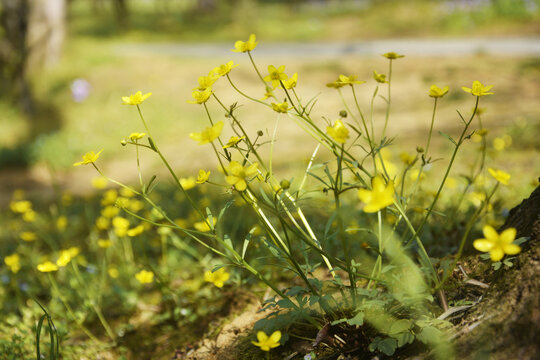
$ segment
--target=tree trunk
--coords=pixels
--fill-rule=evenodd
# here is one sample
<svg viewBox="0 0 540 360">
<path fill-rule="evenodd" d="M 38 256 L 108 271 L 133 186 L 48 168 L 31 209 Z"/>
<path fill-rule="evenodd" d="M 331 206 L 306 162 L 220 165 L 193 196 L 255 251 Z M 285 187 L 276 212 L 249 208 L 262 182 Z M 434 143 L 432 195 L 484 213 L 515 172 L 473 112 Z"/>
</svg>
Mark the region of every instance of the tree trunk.
<svg viewBox="0 0 540 360">
<path fill-rule="evenodd" d="M 39 67 L 43 65 L 46 66 L 54 65 L 59 61 L 65 36 L 66 20 L 66 0 L 30 0 L 31 8 L 29 19 L 27 42 L 29 50 L 29 58 L 28 62 L 30 69 Z"/>
</svg>

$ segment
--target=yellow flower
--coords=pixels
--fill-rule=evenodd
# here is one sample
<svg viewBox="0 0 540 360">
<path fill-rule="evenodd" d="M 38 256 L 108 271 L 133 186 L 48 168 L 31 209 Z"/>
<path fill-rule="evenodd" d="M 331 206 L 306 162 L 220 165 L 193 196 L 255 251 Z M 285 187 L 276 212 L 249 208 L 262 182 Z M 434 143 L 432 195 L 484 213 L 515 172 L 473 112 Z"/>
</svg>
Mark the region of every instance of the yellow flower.
<svg viewBox="0 0 540 360">
<path fill-rule="evenodd" d="M 345 83 L 340 82 L 340 80 L 339 78 L 333 82 L 329 83 L 326 84 L 327 87 L 332 88 L 338 89 L 346 85 Z"/>
<path fill-rule="evenodd" d="M 383 179 L 379 174 L 372 179 L 372 190 L 363 189 L 359 189 L 358 194 L 360 200 L 366 204 L 363 210 L 369 213 L 376 212 L 394 203 L 394 184 L 390 180 L 386 186 Z"/>
<path fill-rule="evenodd" d="M 145 270 L 141 270 L 139 273 L 135 274 L 135 278 L 142 284 L 152 283 L 154 278 L 154 273 L 150 271 Z"/>
<path fill-rule="evenodd" d="M 122 97 L 123 104 L 126 105 L 137 105 L 142 103 L 143 102 L 153 94 L 150 92 L 144 95 L 143 96 L 141 91 L 138 91 L 138 92 L 129 96 L 126 96 Z"/>
<path fill-rule="evenodd" d="M 20 238 L 25 241 L 29 242 L 34 241 L 37 239 L 37 235 L 33 232 L 25 231 L 27 232 L 23 232 L 20 234 Z"/>
<path fill-rule="evenodd" d="M 137 200 L 134 199 L 129 202 L 128 207 L 132 212 L 137 212 L 143 209 L 144 207 L 144 202 Z"/>
<path fill-rule="evenodd" d="M 129 198 L 135 196 L 135 194 L 131 189 L 125 188 L 121 188 L 120 191 L 120 195 L 124 197 Z"/>
<path fill-rule="evenodd" d="M 387 59 L 394 60 L 400 58 L 402 58 L 406 55 L 401 55 L 394 52 L 389 52 L 381 55 L 387 58 Z"/>
<path fill-rule="evenodd" d="M 109 228 L 110 220 L 102 216 L 101 216 L 96 219 L 96 226 L 98 229 L 99 230 L 106 230 Z"/>
<path fill-rule="evenodd" d="M 100 150 L 97 154 L 92 151 L 87 153 L 84 155 L 83 156 L 83 161 L 79 162 L 73 164 L 73 166 L 85 165 L 88 164 L 93 163 L 98 160 L 100 153 L 104 150 Z"/>
<path fill-rule="evenodd" d="M 328 134 L 338 143 L 343 144 L 345 143 L 349 136 L 349 131 L 341 121 L 342 120 L 337 120 L 332 127 L 328 126 L 326 130 L 327 130 Z"/>
<path fill-rule="evenodd" d="M 373 80 L 374 78 L 376 82 L 383 84 L 389 82 L 387 81 L 386 80 L 386 75 L 384 74 L 380 74 L 374 70 L 373 71 Z"/>
<path fill-rule="evenodd" d="M 483 86 L 479 81 L 475 80 L 474 82 L 473 80 L 472 88 L 462 87 L 463 91 L 470 93 L 475 96 L 481 96 L 490 95 L 494 93 L 488 91 L 493 87 L 492 85 L 488 86 Z"/>
<path fill-rule="evenodd" d="M 129 221 L 126 219 L 122 217 L 115 217 L 112 221 L 112 223 L 114 227 L 115 233 L 118 237 L 122 237 L 126 235 L 129 227 Z"/>
<path fill-rule="evenodd" d="M 257 174 L 258 164 L 256 162 L 244 168 L 239 162 L 232 160 L 227 169 L 228 174 L 230 174 L 226 176 L 226 182 L 229 184 L 234 186 L 237 191 L 244 191 L 247 187 L 246 178 Z"/>
<path fill-rule="evenodd" d="M 251 34 L 249 37 L 248 41 L 245 42 L 241 41 L 236 41 L 234 47 L 235 45 L 235 49 L 231 50 L 234 52 L 246 52 L 251 51 L 257 46 L 258 42 L 257 43 L 255 34 Z"/>
<path fill-rule="evenodd" d="M 415 160 L 416 162 L 416 157 L 406 152 L 401 152 L 399 156 L 401 160 L 402 160 L 404 164 L 409 166 L 414 164 Z"/>
<path fill-rule="evenodd" d="M 260 99 L 262 100 L 266 100 L 271 97 L 275 97 L 272 91 L 273 90 L 268 87 L 267 87 L 266 91 L 263 97 L 263 98 Z"/>
<path fill-rule="evenodd" d="M 108 270 L 108 274 L 110 277 L 115 279 L 116 278 L 119 276 L 119 272 L 117 268 L 113 267 L 110 267 Z"/>
<path fill-rule="evenodd" d="M 219 77 L 220 76 L 216 75 L 213 71 L 211 71 L 208 76 L 204 76 L 198 77 L 198 80 L 199 86 L 196 88 L 193 89 L 195 90 L 203 91 L 210 88 L 216 82 Z"/>
<path fill-rule="evenodd" d="M 131 229 L 127 230 L 127 235 L 131 237 L 134 237 L 140 235 L 144 230 L 144 225 L 141 224 Z"/>
<path fill-rule="evenodd" d="M 5 257 L 4 260 L 5 264 L 10 268 L 11 272 L 15 274 L 19 271 L 21 267 L 20 263 L 20 259 L 19 255 L 15 253 L 15 254 L 10 255 Z"/>
<path fill-rule="evenodd" d="M 492 176 L 499 182 L 504 185 L 508 185 L 508 182 L 511 176 L 511 175 L 501 170 L 495 170 L 491 168 L 488 168 L 488 171 L 490 174 Z"/>
<path fill-rule="evenodd" d="M 237 145 L 241 140 L 245 139 L 245 136 L 239 137 L 235 136 L 231 136 L 231 137 L 228 141 L 226 145 L 223 146 L 224 150 L 225 148 L 229 148 Z"/>
<path fill-rule="evenodd" d="M 212 219 L 212 227 L 210 227 L 210 218 L 208 217 L 207 216 L 206 221 L 195 222 L 193 225 L 195 229 L 201 232 L 207 232 L 211 231 L 214 226 L 216 225 L 217 221 L 217 220 L 214 216 Z"/>
<path fill-rule="evenodd" d="M 285 66 L 284 65 L 278 66 L 280 67 L 276 69 L 274 65 L 269 65 L 268 68 L 269 76 L 268 74 L 265 78 L 264 76 L 264 81 L 271 82 L 273 87 L 275 88 L 280 86 L 280 81 L 285 80 L 289 77 L 284 73 Z"/>
<path fill-rule="evenodd" d="M 271 103 L 272 109 L 277 112 L 280 113 L 287 113 L 290 108 L 286 100 L 285 102 L 281 103 Z"/>
<path fill-rule="evenodd" d="M 58 230 L 62 231 L 66 228 L 68 224 L 68 220 L 66 216 L 59 216 L 56 221 L 56 226 Z"/>
<path fill-rule="evenodd" d="M 129 139 L 132 141 L 134 141 L 142 139 L 142 138 L 147 135 L 144 133 L 140 133 L 134 132 L 129 135 Z"/>
<path fill-rule="evenodd" d="M 111 240 L 105 239 L 99 239 L 97 242 L 98 247 L 103 248 L 108 248 L 112 246 L 113 244 Z"/>
<path fill-rule="evenodd" d="M 435 85 L 432 85 L 430 88 L 429 92 L 429 96 L 435 98 L 443 97 L 444 95 L 448 93 L 449 88 L 450 87 L 446 86 L 443 88 L 442 89 Z"/>
<path fill-rule="evenodd" d="M 59 267 L 64 267 L 74 258 L 79 254 L 80 250 L 76 247 L 73 247 L 66 250 L 62 250 L 58 259 L 55 264 Z"/>
<path fill-rule="evenodd" d="M 512 255 L 518 254 L 521 250 L 520 246 L 513 244 L 516 234 L 516 228 L 509 228 L 505 230 L 500 234 L 492 227 L 486 224 L 483 228 L 483 233 L 485 238 L 475 240 L 473 243 L 474 248 L 482 252 L 489 252 L 493 262 L 501 261 L 505 254 Z"/>
<path fill-rule="evenodd" d="M 350 76 L 343 75 L 339 75 L 339 80 L 337 81 L 344 85 L 348 85 L 352 86 L 355 84 L 361 84 L 365 83 L 365 81 L 361 81 L 357 80 L 356 81 L 357 77 L 356 75 L 348 75 Z"/>
<path fill-rule="evenodd" d="M 22 200 L 20 201 L 12 201 L 10 204 L 10 208 L 13 212 L 18 213 L 22 213 L 20 214 L 30 211 L 32 211 L 32 204 L 30 201 Z"/>
<path fill-rule="evenodd" d="M 290 78 L 282 81 L 286 89 L 292 89 L 295 87 L 296 87 L 298 79 L 298 75 L 299 74 L 295 73 Z"/>
<path fill-rule="evenodd" d="M 211 172 L 210 171 L 206 172 L 207 171 L 200 169 L 198 175 L 196 182 L 200 184 L 203 184 L 208 181 L 209 177 Z"/>
<path fill-rule="evenodd" d="M 420 174 L 420 171 L 419 169 L 414 169 L 410 171 L 409 176 L 412 181 L 416 181 L 418 179 L 419 175 L 420 175 L 420 182 L 422 180 L 423 180 L 426 176 L 425 172 L 422 172 L 421 175 Z"/>
<path fill-rule="evenodd" d="M 58 270 L 59 269 L 58 266 L 50 261 L 46 261 L 45 263 L 40 263 L 42 264 L 37 265 L 37 270 L 41 272 L 53 272 Z"/>
<path fill-rule="evenodd" d="M 210 127 L 205 128 L 202 132 L 198 133 L 189 133 L 190 138 L 194 140 L 199 142 L 199 145 L 210 143 L 219 137 L 222 131 L 224 124 L 221 120 L 214 125 Z"/>
<path fill-rule="evenodd" d="M 258 342 L 252 341 L 253 344 L 259 347 L 263 351 L 270 351 L 270 349 L 280 346 L 281 333 L 280 331 L 276 331 L 269 336 L 267 336 L 265 332 L 261 331 L 260 330 L 257 334 L 257 338 Z"/>
<path fill-rule="evenodd" d="M 24 213 L 23 213 L 22 217 L 25 222 L 33 222 L 35 219 L 36 215 L 35 211 L 31 210 Z"/>
<path fill-rule="evenodd" d="M 211 88 L 208 88 L 202 91 L 197 91 L 197 90 L 192 92 L 192 97 L 196 100 L 190 100 L 186 101 L 189 103 L 196 104 L 202 104 L 208 101 L 208 100 L 212 94 L 213 93 Z"/>
<path fill-rule="evenodd" d="M 504 150 L 506 148 L 510 147 L 512 143 L 512 139 L 509 135 L 505 135 L 502 137 L 496 137 L 493 141 L 493 146 L 495 150 L 500 151 Z"/>
<path fill-rule="evenodd" d="M 116 190 L 114 189 L 110 189 L 103 194 L 103 197 L 101 201 L 101 205 L 105 206 L 106 205 L 110 205 L 115 203 L 118 196 L 118 194 Z"/>
<path fill-rule="evenodd" d="M 458 180 L 452 177 L 448 177 L 446 181 L 446 187 L 450 189 L 454 189 L 457 188 L 458 184 Z"/>
<path fill-rule="evenodd" d="M 92 186 L 96 189 L 104 189 L 107 185 L 108 181 L 105 177 L 101 176 L 97 176 L 99 177 L 94 177 L 92 180 Z"/>
<path fill-rule="evenodd" d="M 196 181 L 194 177 L 191 176 L 187 178 L 180 178 L 179 180 L 180 184 L 184 190 L 189 190 L 195 187 L 197 182 Z"/>
<path fill-rule="evenodd" d="M 228 63 L 220 65 L 220 66 L 214 68 L 211 72 L 212 73 L 219 77 L 223 76 L 227 74 L 234 68 L 238 66 L 238 64 L 236 65 L 235 66 L 233 61 L 229 61 Z"/>
<path fill-rule="evenodd" d="M 118 215 L 118 214 L 120 210 L 118 207 L 111 205 L 104 207 L 101 212 L 101 215 L 106 218 L 113 218 Z"/>
<path fill-rule="evenodd" d="M 214 284 L 216 287 L 221 288 L 223 287 L 225 282 L 230 278 L 230 274 L 226 272 L 225 268 L 221 267 L 223 268 L 221 268 L 214 272 L 208 271 L 206 271 L 204 275 L 204 279 L 206 282 L 210 282 Z"/>
</svg>

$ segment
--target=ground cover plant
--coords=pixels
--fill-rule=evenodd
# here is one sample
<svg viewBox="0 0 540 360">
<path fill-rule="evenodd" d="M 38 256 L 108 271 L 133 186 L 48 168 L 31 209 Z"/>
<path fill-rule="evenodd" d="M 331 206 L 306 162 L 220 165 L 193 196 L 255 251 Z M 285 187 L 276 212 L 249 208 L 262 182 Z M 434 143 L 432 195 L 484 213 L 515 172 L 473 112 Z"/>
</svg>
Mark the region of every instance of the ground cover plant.
<svg viewBox="0 0 540 360">
<path fill-rule="evenodd" d="M 343 102 L 343 110 L 331 115 L 317 107 L 317 97 L 303 99 L 298 93 L 303 74 L 286 74 L 284 64 L 260 69 L 255 59 L 257 40 L 253 34 L 245 41 L 236 41 L 233 51 L 247 55 L 260 84 L 259 93 L 244 92 L 232 77 L 237 66 L 231 60 L 197 79 L 190 102 L 207 116 L 208 124 L 198 124 L 189 137 L 215 156 L 216 168 L 203 168 L 193 175 L 173 167 L 161 149 L 159 139 L 152 136 L 152 129 L 157 120 L 144 117 L 144 105 L 156 98 L 149 92 L 135 91 L 121 100 L 141 122 L 134 121 L 117 147 L 134 151 L 138 182 L 128 185 L 111 178 L 100 167 L 100 155 L 113 149 L 89 151 L 74 166 L 93 166 L 98 174 L 92 184 L 103 191 L 97 197 L 75 198 L 68 193 L 60 194 L 54 204 L 34 204 L 21 192 L 15 192 L 3 224 L 7 246 L 3 251 L 3 285 L 1 291 L 5 326 L 13 330 L 0 337 L 6 355 L 31 357 L 37 350 L 55 357 L 57 347 L 64 358 L 137 356 L 140 351 L 159 352 L 159 339 L 143 345 L 140 334 L 149 331 L 157 338 L 166 333 L 183 333 L 177 338 L 167 338 L 179 347 L 213 331 L 210 322 L 230 313 L 233 301 L 253 293 L 261 302 L 264 315 L 246 336 L 242 358 L 281 358 L 292 353 L 287 346 L 303 339 L 311 344 L 296 352 L 297 358 L 336 358 L 341 354 L 392 356 L 396 354 L 429 352 L 435 358 L 452 358 L 452 323 L 446 320 L 456 304 L 447 302 L 452 273 L 465 251 L 480 250 L 498 272 L 510 267 L 525 238 L 517 239 L 515 230 L 495 231 L 503 221 L 497 190 L 510 184 L 511 175 L 490 165 L 493 156 L 511 145 L 511 136 L 491 138 L 482 124 L 482 100 L 497 90 L 476 80 L 457 89 L 434 85 L 425 90 L 425 99 L 433 104 L 428 137 L 411 152 L 395 151 L 399 139 L 387 136 L 392 123 L 392 76 L 404 55 L 391 52 L 383 54 L 388 68 L 374 72 L 368 84 L 353 75 L 336 74 L 337 79 L 327 84 Z M 296 178 L 275 169 L 275 148 L 279 145 L 278 130 L 283 122 L 293 122 L 311 137 L 313 150 L 303 172 Z M 455 116 L 462 129 L 455 135 L 437 131 L 437 108 L 453 92 L 464 92 L 470 100 Z M 270 131 L 247 132 L 244 125 L 254 115 L 243 112 L 243 102 L 252 102 L 276 118 Z M 168 172 L 169 186 L 163 186 L 164 178 L 147 172 L 141 159 L 143 151 L 159 158 Z M 227 82 L 237 94 L 237 100 L 224 103 L 214 83 Z M 467 148 L 470 155 L 466 173 L 452 171 L 459 152 Z M 441 136 L 451 147 L 448 155 L 433 154 L 432 137 Z M 51 338 L 48 342 L 42 334 L 33 339 L 35 321 Z M 358 88 L 372 86 L 367 100 L 357 97 Z M 442 162 L 439 175 L 431 170 Z M 82 343 L 92 344 L 89 351 Z M 442 258 L 452 252 L 454 258 Z"/>
</svg>

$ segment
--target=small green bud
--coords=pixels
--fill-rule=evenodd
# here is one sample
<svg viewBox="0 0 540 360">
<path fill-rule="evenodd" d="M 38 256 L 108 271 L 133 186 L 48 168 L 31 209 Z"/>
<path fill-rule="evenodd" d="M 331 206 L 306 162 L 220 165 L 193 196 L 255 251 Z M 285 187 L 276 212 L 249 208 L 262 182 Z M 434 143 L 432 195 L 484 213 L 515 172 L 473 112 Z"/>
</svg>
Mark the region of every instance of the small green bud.
<svg viewBox="0 0 540 360">
<path fill-rule="evenodd" d="M 280 187 L 284 190 L 286 190 L 290 188 L 290 182 L 288 180 L 284 179 L 280 181 Z"/>
<path fill-rule="evenodd" d="M 262 130 L 258 130 L 260 131 L 257 131 L 257 135 L 260 137 L 264 135 L 264 134 Z"/>
<path fill-rule="evenodd" d="M 124 139 L 122 140 L 120 141 L 122 142 L 120 142 L 122 146 L 126 146 L 127 145 L 127 141 Z"/>
<path fill-rule="evenodd" d="M 420 146 L 418 146 L 417 145 L 416 150 L 418 153 L 422 153 L 424 152 L 424 148 Z"/>
<path fill-rule="evenodd" d="M 346 110 L 342 110 L 339 112 L 339 116 L 342 118 L 346 118 L 348 115 L 347 111 Z"/>
</svg>

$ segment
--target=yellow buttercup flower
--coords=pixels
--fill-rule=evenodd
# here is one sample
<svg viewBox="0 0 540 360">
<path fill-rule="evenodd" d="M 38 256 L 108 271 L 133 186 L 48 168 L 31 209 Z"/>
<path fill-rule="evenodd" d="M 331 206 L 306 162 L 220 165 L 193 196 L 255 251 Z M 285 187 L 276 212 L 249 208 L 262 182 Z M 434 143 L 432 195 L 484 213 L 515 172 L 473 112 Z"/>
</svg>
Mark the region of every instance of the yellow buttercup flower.
<svg viewBox="0 0 540 360">
<path fill-rule="evenodd" d="M 207 182 L 209 178 L 211 172 L 209 171 L 207 171 L 200 169 L 198 175 L 196 182 L 199 184 L 203 184 Z"/>
<path fill-rule="evenodd" d="M 508 182 L 511 177 L 511 175 L 501 170 L 497 170 L 490 168 L 488 168 L 488 171 L 490 174 L 492 176 L 499 182 L 504 185 L 508 185 Z"/>
<path fill-rule="evenodd" d="M 371 213 L 376 212 L 394 203 L 394 184 L 390 180 L 386 186 L 383 179 L 379 174 L 372 179 L 372 190 L 363 189 L 359 189 L 358 192 L 359 199 L 366 204 L 363 209 L 366 212 Z"/>
<path fill-rule="evenodd" d="M 139 235 L 143 232 L 145 228 L 144 225 L 141 224 L 131 229 L 127 230 L 127 235 L 131 237 L 134 237 Z"/>
<path fill-rule="evenodd" d="M 196 90 L 203 91 L 209 88 L 216 82 L 219 77 L 220 76 L 216 75 L 213 71 L 211 71 L 208 76 L 202 76 L 198 78 L 199 87 L 198 85 L 198 87 L 193 90 Z"/>
<path fill-rule="evenodd" d="M 56 226 L 59 231 L 61 231 L 65 230 L 68 224 L 68 220 L 66 216 L 59 216 L 56 221 Z"/>
<path fill-rule="evenodd" d="M 442 97 L 446 94 L 448 93 L 449 87 L 447 86 L 443 87 L 442 89 L 435 85 L 432 85 L 430 88 L 429 92 L 429 96 L 434 98 L 438 98 Z"/>
<path fill-rule="evenodd" d="M 144 95 L 143 96 L 141 91 L 138 91 L 138 92 L 129 96 L 126 96 L 122 97 L 123 104 L 126 105 L 137 105 L 142 103 L 143 102 L 153 94 L 150 92 Z"/>
<path fill-rule="evenodd" d="M 485 238 L 474 240 L 473 245 L 478 251 L 485 252 L 489 252 L 492 261 L 495 262 L 499 261 L 503 258 L 505 254 L 512 255 L 518 254 L 521 250 L 520 246 L 513 244 L 516 234 L 516 228 L 509 228 L 498 234 L 494 228 L 486 224 L 483 228 L 483 233 Z"/>
<path fill-rule="evenodd" d="M 5 264 L 9 267 L 11 272 L 15 274 L 19 271 L 21 267 L 20 262 L 20 257 L 17 253 L 10 255 L 5 257 L 4 260 Z"/>
<path fill-rule="evenodd" d="M 327 127 L 327 131 L 330 136 L 338 143 L 343 144 L 345 143 L 349 136 L 349 131 L 341 121 L 342 120 L 337 120 L 332 127 L 330 126 Z"/>
<path fill-rule="evenodd" d="M 36 216 L 36 212 L 32 210 L 31 210 L 22 214 L 22 217 L 25 222 L 32 222 L 34 221 Z"/>
<path fill-rule="evenodd" d="M 83 156 L 83 161 L 79 162 L 73 164 L 73 166 L 85 165 L 88 164 L 93 163 L 98 160 L 100 153 L 104 150 L 101 150 L 97 153 L 92 152 L 94 151 L 89 152 L 84 155 Z"/>
<path fill-rule="evenodd" d="M 196 179 L 193 177 L 191 176 L 187 178 L 180 178 L 179 180 L 180 184 L 184 190 L 189 190 L 195 187 L 197 182 L 196 183 Z"/>
<path fill-rule="evenodd" d="M 257 342 L 253 341 L 252 342 L 253 344 L 257 346 L 263 351 L 270 351 L 270 349 L 275 348 L 280 346 L 281 333 L 280 331 L 276 331 L 269 336 L 267 336 L 265 332 L 261 331 L 260 330 L 257 334 Z"/>
<path fill-rule="evenodd" d="M 194 140 L 199 142 L 199 145 L 210 143 L 219 137 L 222 131 L 224 125 L 223 121 L 219 121 L 214 125 L 210 127 L 205 128 L 202 132 L 198 133 L 189 133 L 190 138 Z"/>
<path fill-rule="evenodd" d="M 231 50 L 234 52 L 246 52 L 251 51 L 257 46 L 258 42 L 257 43 L 255 34 L 251 34 L 249 37 L 248 41 L 244 42 L 245 41 L 236 41 L 234 47 L 235 45 L 235 49 Z"/>
<path fill-rule="evenodd" d="M 282 81 L 285 88 L 289 90 L 294 88 L 295 87 L 296 87 L 298 79 L 298 75 L 299 74 L 295 73 L 289 79 L 283 80 Z"/>
<path fill-rule="evenodd" d="M 327 87 L 332 88 L 338 89 L 346 85 L 345 83 L 340 82 L 340 80 L 339 78 L 333 82 L 329 83 L 326 84 Z"/>
<path fill-rule="evenodd" d="M 118 277 L 119 276 L 119 272 L 117 268 L 113 267 L 110 267 L 107 271 L 109 276 L 114 279 Z"/>
<path fill-rule="evenodd" d="M 377 73 L 378 72 L 374 70 L 373 72 L 373 76 L 374 80 L 378 82 L 379 83 L 387 83 L 386 76 L 385 74 L 381 74 Z"/>
<path fill-rule="evenodd" d="M 226 145 L 223 146 L 224 150 L 225 148 L 229 148 L 237 145 L 241 140 L 245 139 L 245 136 L 239 137 L 235 136 L 231 136 L 231 137 L 228 141 Z"/>
<path fill-rule="evenodd" d="M 145 136 L 146 136 L 146 133 L 142 133 L 134 132 L 129 135 L 129 139 L 132 141 L 140 140 L 141 139 Z"/>
<path fill-rule="evenodd" d="M 282 80 L 286 80 L 288 77 L 284 72 L 285 66 L 283 65 L 279 66 L 279 69 L 272 65 L 269 65 L 268 68 L 269 76 L 268 74 L 265 78 L 264 76 L 264 81 L 273 83 L 272 84 L 273 88 L 279 87 Z"/>
<path fill-rule="evenodd" d="M 462 87 L 463 91 L 470 93 L 475 96 L 481 96 L 490 95 L 494 93 L 488 91 L 493 87 L 492 85 L 488 86 L 486 86 L 482 85 L 479 81 L 475 80 L 474 82 L 473 80 L 472 88 Z"/>
<path fill-rule="evenodd" d="M 150 271 L 145 270 L 141 270 L 139 273 L 135 274 L 135 278 L 142 284 L 145 284 L 152 283 L 154 279 L 154 273 Z"/>
<path fill-rule="evenodd" d="M 20 200 L 22 201 L 12 201 L 10 204 L 10 208 L 13 212 L 22 214 L 23 213 L 30 211 L 32 211 L 32 204 L 30 201 L 24 200 Z"/>
<path fill-rule="evenodd" d="M 113 244 L 111 240 L 107 239 L 99 239 L 97 242 L 98 247 L 103 248 L 108 248 L 112 246 Z"/>
<path fill-rule="evenodd" d="M 217 223 L 217 219 L 214 217 L 212 217 L 212 222 L 210 222 L 210 218 L 208 217 L 207 216 L 206 221 L 195 222 L 193 225 L 196 230 L 202 232 L 208 232 L 212 230 L 212 229 L 216 224 Z M 210 227 L 210 223 L 212 223 L 212 227 Z"/>
<path fill-rule="evenodd" d="M 122 237 L 126 235 L 129 227 L 129 220 L 126 219 L 122 217 L 115 217 L 112 221 L 113 226 L 115 231 L 115 233 L 118 237 Z"/>
<path fill-rule="evenodd" d="M 218 77 L 224 76 L 230 72 L 231 70 L 240 65 L 234 65 L 234 63 L 233 61 L 229 61 L 228 63 L 220 65 L 220 66 L 214 68 L 211 72 L 212 73 L 216 75 Z"/>
<path fill-rule="evenodd" d="M 113 218 L 118 215 L 118 214 L 120 210 L 118 207 L 111 205 L 104 207 L 101 212 L 101 215 L 106 218 Z"/>
<path fill-rule="evenodd" d="M 280 113 L 287 113 L 290 108 L 286 100 L 285 102 L 281 103 L 271 103 L 272 109 L 277 112 Z"/>
<path fill-rule="evenodd" d="M 80 252 L 79 248 L 75 247 L 71 247 L 70 249 L 64 250 L 61 251 L 58 259 L 55 264 L 59 267 L 65 267 L 71 260 L 77 256 Z"/>
<path fill-rule="evenodd" d="M 28 231 L 27 231 L 20 233 L 20 238 L 25 241 L 29 242 L 34 241 L 38 238 L 37 237 L 36 233 Z"/>
<path fill-rule="evenodd" d="M 258 163 L 254 163 L 244 168 L 239 162 L 232 160 L 227 169 L 228 174 L 230 174 L 226 176 L 226 182 L 231 185 L 233 185 L 237 191 L 244 191 L 247 187 L 246 178 L 256 175 L 258 171 Z"/>
<path fill-rule="evenodd" d="M 94 177 L 92 180 L 92 187 L 94 187 L 96 189 L 103 189 L 107 186 L 108 182 L 108 181 L 105 177 L 101 176 L 97 176 L 99 177 Z"/>
<path fill-rule="evenodd" d="M 402 58 L 406 55 L 401 55 L 394 52 L 389 52 L 381 55 L 388 59 L 393 60 L 401 58 Z"/>
<path fill-rule="evenodd" d="M 200 91 L 197 90 L 192 92 L 192 97 L 195 99 L 186 101 L 189 103 L 196 104 L 203 104 L 208 101 L 208 100 L 212 94 L 213 93 L 211 88 L 207 88 L 206 90 Z"/>
<path fill-rule="evenodd" d="M 118 196 L 118 193 L 116 189 L 110 189 L 105 192 L 101 201 L 101 205 L 105 206 L 106 205 L 110 205 L 115 203 Z"/>
<path fill-rule="evenodd" d="M 355 75 L 348 75 L 350 76 L 343 75 L 339 75 L 339 79 L 338 82 L 344 85 L 348 85 L 352 86 L 355 84 L 362 84 L 366 82 L 357 80 L 357 76 Z"/>
<path fill-rule="evenodd" d="M 512 139 L 509 135 L 505 135 L 502 137 L 496 137 L 493 141 L 493 146 L 495 150 L 500 151 L 504 150 L 506 148 L 510 147 L 512 143 Z"/>
<path fill-rule="evenodd" d="M 223 268 L 221 268 L 214 272 L 210 271 L 206 271 L 204 275 L 204 279 L 206 282 L 210 282 L 214 284 L 216 287 L 221 288 L 223 287 L 225 282 L 230 278 L 230 274 L 226 272 L 225 268 L 221 267 Z"/>
<path fill-rule="evenodd" d="M 46 261 L 45 263 L 40 263 L 42 264 L 37 265 L 37 270 L 41 272 L 53 272 L 58 270 L 59 268 L 58 266 L 50 261 Z"/>
</svg>

